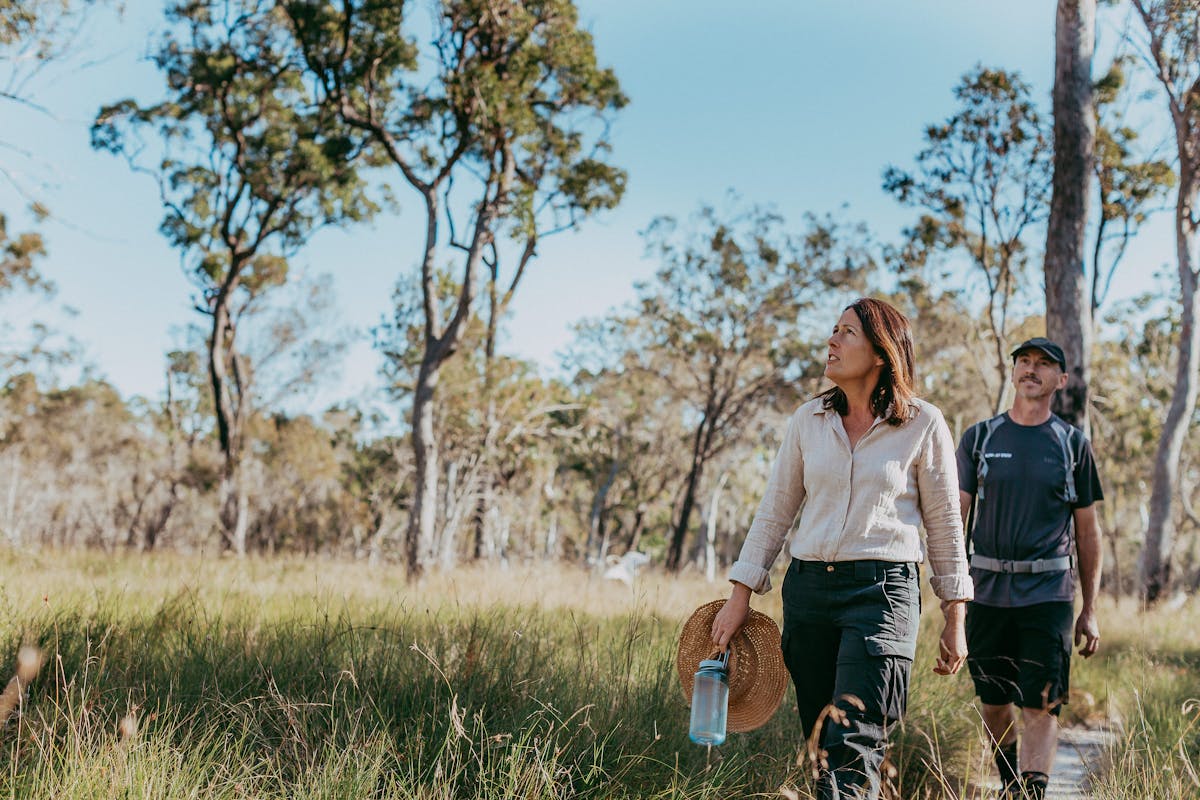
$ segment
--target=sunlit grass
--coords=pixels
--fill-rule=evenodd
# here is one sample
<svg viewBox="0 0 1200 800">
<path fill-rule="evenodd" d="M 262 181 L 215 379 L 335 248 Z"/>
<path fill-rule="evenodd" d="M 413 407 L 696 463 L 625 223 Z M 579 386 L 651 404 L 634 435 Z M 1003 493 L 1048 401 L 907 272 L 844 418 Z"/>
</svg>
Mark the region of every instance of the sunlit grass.
<svg viewBox="0 0 1200 800">
<path fill-rule="evenodd" d="M 36 644 L 47 659 L 19 714 L 0 730 L 0 796 L 15 798 L 566 798 L 705 798 L 778 795 L 781 786 L 805 798 L 809 784 L 791 692 L 770 723 L 709 753 L 686 740 L 687 710 L 674 669 L 676 636 L 691 609 L 726 592 L 724 584 L 650 574 L 632 589 L 569 567 L 465 569 L 408 587 L 399 568 L 289 558 L 276 561 L 67 553 L 0 554 L 0 661 L 11 671 L 21 644 Z M 1200 797 L 1192 780 L 1200 738 L 1187 698 L 1200 696 L 1200 615 L 1194 607 L 1141 615 L 1133 605 L 1106 609 L 1102 655 L 1076 668 L 1069 718 L 1120 719 L 1120 746 L 1098 798 Z M 986 761 L 968 678 L 936 678 L 930 670 L 940 619 L 925 618 L 906 720 L 890 754 L 900 798 L 956 797 Z M 754 605 L 780 620 L 777 591 Z"/>
</svg>

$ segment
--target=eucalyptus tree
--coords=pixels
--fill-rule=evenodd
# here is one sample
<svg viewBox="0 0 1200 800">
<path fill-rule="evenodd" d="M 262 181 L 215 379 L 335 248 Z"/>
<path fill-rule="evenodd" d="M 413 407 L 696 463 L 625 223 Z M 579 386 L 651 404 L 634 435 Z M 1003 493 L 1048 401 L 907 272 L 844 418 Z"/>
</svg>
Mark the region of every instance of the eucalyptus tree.
<svg viewBox="0 0 1200 800">
<path fill-rule="evenodd" d="M 444 569 L 453 567 L 464 553 L 473 558 L 503 558 L 520 544 L 512 534 L 519 520 L 541 512 L 537 476 L 554 469 L 555 446 L 562 433 L 561 414 L 578 409 L 571 391 L 558 382 L 541 380 L 533 366 L 521 360 L 488 354 L 482 343 L 487 334 L 485 320 L 474 316 L 466 326 L 460 356 L 444 363 L 440 380 L 455 390 L 440 399 L 435 430 L 439 469 L 439 524 L 434 539 L 428 542 L 420 555 L 421 562 L 436 559 Z M 396 281 L 393 314 L 373 330 L 376 344 L 387 359 L 382 371 L 392 400 L 401 405 L 412 404 L 421 363 L 424 328 L 421 292 L 414 275 Z M 452 275 L 439 271 L 440 304 L 444 309 L 458 301 L 459 289 Z M 487 497 L 487 526 L 478 526 L 476 517 L 482 497 Z M 464 548 L 462 533 L 468 527 L 474 528 L 474 542 Z M 411 504 L 412 491 L 403 491 L 396 499 Z"/>
<path fill-rule="evenodd" d="M 661 262 L 654 279 L 639 285 L 628 349 L 641 355 L 648 370 L 660 359 L 673 365 L 662 372 L 663 392 L 682 402 L 688 466 L 676 502 L 666 560 L 666 567 L 677 571 L 682 565 L 686 538 L 707 464 L 735 441 L 758 412 L 768 403 L 794 397 L 793 382 L 821 372 L 820 354 L 828 327 L 842 305 L 865 287 L 865 275 L 873 263 L 863 245 L 864 231 L 828 218 L 809 217 L 802 235 L 789 235 L 778 215 L 759 209 L 721 212 L 706 206 L 684 227 L 671 218 L 657 218 L 646 231 L 647 250 Z"/>
<path fill-rule="evenodd" d="M 288 280 L 288 259 L 318 226 L 363 218 L 373 209 L 357 176 L 352 141 L 340 133 L 337 118 L 317 104 L 306 87 L 282 14 L 269 0 L 189 0 L 168 6 L 169 28 L 153 60 L 166 80 L 166 99 L 148 106 L 128 98 L 101 109 L 92 127 L 92 146 L 125 156 L 133 168 L 156 178 L 165 215 L 159 229 L 180 252 L 187 272 L 197 288 L 196 310 L 208 318 L 207 368 L 222 455 L 220 526 L 225 545 L 240 554 L 245 552 L 249 509 L 240 473 L 252 403 L 253 366 L 240 350 L 237 333 L 242 312 L 264 293 Z"/>
<path fill-rule="evenodd" d="M 1141 591 L 1147 602 L 1159 601 L 1171 585 L 1176 526 L 1171 507 L 1180 487 L 1179 474 L 1181 453 L 1200 387 L 1200 266 L 1195 255 L 1200 227 L 1200 8 L 1193 0 L 1133 0 L 1133 5 L 1144 26 L 1143 55 L 1160 88 L 1168 110 L 1175 143 L 1178 177 L 1175 201 L 1175 237 L 1180 311 L 1174 389 L 1163 425 L 1155 458 L 1153 483 L 1142 566 Z"/>
<path fill-rule="evenodd" d="M 1068 384 L 1055 396 L 1055 412 L 1072 424 L 1087 429 L 1092 328 L 1085 257 L 1096 121 L 1093 100 L 1092 63 L 1095 38 L 1096 0 L 1058 0 L 1055 39 L 1055 74 L 1053 90 L 1053 177 L 1044 261 L 1047 336 L 1063 346 L 1068 366 Z"/>
<path fill-rule="evenodd" d="M 918 222 L 907 232 L 911 241 L 910 254 L 919 261 L 940 253 L 963 254 L 986 287 L 986 329 L 995 371 L 993 414 L 1001 409 L 1009 368 L 1008 348 L 1013 325 L 1012 305 L 1025 280 L 1030 254 L 1030 237 L 1044 219 L 1050 185 L 1050 148 L 1042 120 L 1029 97 L 1029 87 L 1014 73 L 981 67 L 967 74 L 954 91 L 960 108 L 943 123 L 931 125 L 925 131 L 925 146 L 916 156 L 917 170 L 910 173 L 893 166 L 886 169 L 882 186 L 902 203 L 924 210 Z"/>
<path fill-rule="evenodd" d="M 569 477 L 586 487 L 587 496 L 579 500 L 589 508 L 586 536 L 579 552 L 588 565 L 601 568 L 614 545 L 624 552 L 638 549 L 647 530 L 668 528 L 672 521 L 672 492 L 682 485 L 689 465 L 686 449 L 679 446 L 689 439 L 687 403 L 666 387 L 682 384 L 683 367 L 678 355 L 663 348 L 650 352 L 629 343 L 645 341 L 643 320 L 636 314 L 578 322 L 567 362 L 575 371 L 570 384 L 583 404 L 573 419 L 576 436 L 564 441 L 560 458 Z"/>
<path fill-rule="evenodd" d="M 284 4 L 326 107 L 334 110 L 415 195 L 423 211 L 423 239 L 418 253 L 423 328 L 411 412 L 416 481 L 406 543 L 408 576 L 417 577 L 436 534 L 439 460 L 436 431 L 441 368 L 459 350 L 479 296 L 482 270 L 486 269 L 494 292 L 490 319 L 498 321 L 547 233 L 574 228 L 584 217 L 617 204 L 625 186 L 625 173 L 607 162 L 607 129 L 613 113 L 627 102 L 612 71 L 598 66 L 591 36 L 579 27 L 577 11 L 570 0 L 443 0 L 435 5 L 431 23 L 409 17 L 410 4 L 352 0 L 325 2 L 298 0 Z M 447 253 L 459 254 L 454 279 L 460 289 L 449 308 L 440 305 L 437 272 Z"/>
<path fill-rule="evenodd" d="M 1163 302 L 1161 290 L 1117 303 L 1105 316 L 1107 335 L 1097 343 L 1094 361 L 1095 369 L 1092 420 L 1093 440 L 1103 444 L 1096 451 L 1105 479 L 1105 500 L 1100 511 L 1110 551 L 1106 556 L 1105 581 L 1115 590 L 1138 592 L 1140 579 L 1136 565 L 1148 516 L 1155 452 L 1163 420 L 1171 402 L 1173 385 L 1172 354 L 1179 328 L 1178 310 Z"/>
</svg>

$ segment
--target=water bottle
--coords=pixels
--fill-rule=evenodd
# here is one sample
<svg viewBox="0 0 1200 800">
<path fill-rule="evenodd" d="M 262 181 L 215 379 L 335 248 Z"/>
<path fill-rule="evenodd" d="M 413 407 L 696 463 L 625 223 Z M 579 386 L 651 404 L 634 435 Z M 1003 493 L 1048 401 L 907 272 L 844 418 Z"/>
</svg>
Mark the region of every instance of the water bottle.
<svg viewBox="0 0 1200 800">
<path fill-rule="evenodd" d="M 712 659 L 702 660 L 694 677 L 689 736 L 694 743 L 706 745 L 721 745 L 726 738 L 728 696 L 727 651 Z"/>
</svg>

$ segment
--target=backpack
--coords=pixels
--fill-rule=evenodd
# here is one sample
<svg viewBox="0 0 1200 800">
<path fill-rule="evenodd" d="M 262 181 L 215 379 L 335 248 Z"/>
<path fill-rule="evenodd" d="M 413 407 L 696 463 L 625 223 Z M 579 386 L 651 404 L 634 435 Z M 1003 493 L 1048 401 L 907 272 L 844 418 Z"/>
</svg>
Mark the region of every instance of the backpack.
<svg viewBox="0 0 1200 800">
<path fill-rule="evenodd" d="M 1079 430 L 1054 417 L 1050 425 L 1060 444 L 1064 463 L 1066 467 L 1063 494 L 1064 500 L 1071 505 L 1078 501 L 1078 497 L 1075 482 L 1075 477 L 1082 437 L 1073 435 Z M 976 490 L 976 501 L 980 503 L 985 498 L 984 481 L 988 471 L 988 466 L 985 454 L 987 445 L 994 431 L 1007 420 L 1003 413 L 980 423 L 983 427 L 982 435 L 977 431 L 972 455 L 975 462 L 977 479 Z"/>
<path fill-rule="evenodd" d="M 1005 414 L 1000 414 L 976 425 L 977 429 L 972 454 L 976 469 L 976 490 L 969 512 L 964 532 L 965 544 L 969 554 L 971 550 L 971 536 L 978 511 L 978 507 L 985 497 L 985 480 L 988 470 L 987 460 L 985 456 L 986 447 L 994 431 L 1007 420 Z M 1066 466 L 1063 496 L 1067 503 L 1074 504 L 1078 498 L 1075 482 L 1075 474 L 1082 446 L 1082 433 L 1054 416 L 1051 426 L 1060 444 L 1064 462 Z"/>
</svg>

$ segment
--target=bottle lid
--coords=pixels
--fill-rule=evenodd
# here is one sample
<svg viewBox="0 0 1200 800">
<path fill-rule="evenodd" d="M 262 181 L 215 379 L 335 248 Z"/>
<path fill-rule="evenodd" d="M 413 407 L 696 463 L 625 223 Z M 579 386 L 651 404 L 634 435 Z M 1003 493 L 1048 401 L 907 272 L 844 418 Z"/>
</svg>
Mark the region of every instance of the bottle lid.
<svg viewBox="0 0 1200 800">
<path fill-rule="evenodd" d="M 717 669 L 723 671 L 727 671 L 728 650 L 715 655 L 716 657 L 700 661 L 698 666 L 700 670 L 707 669 Z"/>
</svg>

